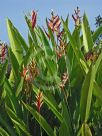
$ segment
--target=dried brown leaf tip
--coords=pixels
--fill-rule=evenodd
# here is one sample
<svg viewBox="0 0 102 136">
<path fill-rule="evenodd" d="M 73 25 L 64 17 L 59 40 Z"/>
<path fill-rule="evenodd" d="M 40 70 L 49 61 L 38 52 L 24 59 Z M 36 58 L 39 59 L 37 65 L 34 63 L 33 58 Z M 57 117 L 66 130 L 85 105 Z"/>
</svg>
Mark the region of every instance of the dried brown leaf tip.
<svg viewBox="0 0 102 136">
<path fill-rule="evenodd" d="M 35 104 L 39 113 L 40 113 L 41 108 L 43 103 L 43 93 L 40 91 L 39 91 L 36 96 L 36 100 Z"/>
<path fill-rule="evenodd" d="M 72 14 L 72 17 L 75 23 L 76 28 L 77 27 L 80 26 L 81 23 L 80 10 L 78 6 L 77 9 L 74 10 L 74 14 Z"/>
<path fill-rule="evenodd" d="M 0 62 L 3 63 L 4 63 L 4 59 L 5 61 L 7 54 L 7 49 L 8 51 L 7 46 L 5 43 L 0 43 Z"/>
<path fill-rule="evenodd" d="M 68 74 L 66 73 L 65 72 L 62 76 L 62 81 L 60 85 L 60 88 L 63 90 L 69 78 Z"/>
<path fill-rule="evenodd" d="M 33 10 L 31 16 L 31 21 L 32 29 L 34 29 L 37 21 L 37 12 Z"/>
</svg>

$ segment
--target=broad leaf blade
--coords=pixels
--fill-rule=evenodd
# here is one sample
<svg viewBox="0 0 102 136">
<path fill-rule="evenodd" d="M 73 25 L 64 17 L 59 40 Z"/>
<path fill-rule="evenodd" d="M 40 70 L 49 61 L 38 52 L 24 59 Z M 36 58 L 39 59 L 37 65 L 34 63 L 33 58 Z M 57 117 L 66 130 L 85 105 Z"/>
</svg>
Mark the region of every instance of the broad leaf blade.
<svg viewBox="0 0 102 136">
<path fill-rule="evenodd" d="M 4 87 L 7 95 L 10 101 L 12 108 L 18 116 L 22 118 L 22 111 L 19 103 L 14 93 L 15 93 L 11 86 L 10 85 L 8 80 L 6 78 L 5 81 Z"/>
<path fill-rule="evenodd" d="M 41 41 L 44 47 L 45 52 L 47 56 L 52 56 L 52 50 L 49 43 L 47 38 L 44 33 L 42 29 L 39 27 L 40 34 L 41 36 L 41 40 L 43 41 Z"/>
<path fill-rule="evenodd" d="M 31 136 L 27 129 L 27 127 L 25 123 L 24 124 L 23 120 L 22 120 L 17 116 L 18 115 L 14 113 L 10 108 L 6 107 L 7 108 L 7 112 L 13 123 L 27 135 L 25 136 Z"/>
<path fill-rule="evenodd" d="M 18 38 L 22 46 L 25 51 L 26 53 L 28 49 L 28 46 L 26 42 L 22 36 L 16 28 L 14 30 L 16 35 L 17 35 Z"/>
<path fill-rule="evenodd" d="M 6 121 L 1 113 L 0 114 L 0 124 L 8 131 L 11 136 L 16 136 L 15 132 L 13 128 L 11 126 L 7 121 L 7 119 Z"/>
<path fill-rule="evenodd" d="M 84 123 L 82 126 L 82 136 L 92 136 L 91 130 L 90 129 L 88 125 Z"/>
<path fill-rule="evenodd" d="M 102 26 L 101 26 L 98 28 L 97 29 L 93 34 L 92 37 L 93 38 L 93 42 L 95 42 L 98 38 L 100 35 L 101 33 L 102 35 Z"/>
<path fill-rule="evenodd" d="M 91 49 L 92 49 L 93 45 L 94 45 L 92 37 L 91 32 L 88 21 L 86 14 L 84 13 L 82 25 L 83 38 L 83 42 L 85 49 L 86 53 L 87 52 Z"/>
<path fill-rule="evenodd" d="M 7 133 L 9 132 L 6 132 L 1 126 L 0 128 L 0 135 L 3 136 L 11 136 Z"/>
<path fill-rule="evenodd" d="M 17 80 L 20 80 L 20 76 L 19 67 L 20 67 L 15 55 L 14 54 L 11 49 L 10 47 L 9 49 L 9 53 L 11 62 L 12 68 L 14 75 Z"/>
<path fill-rule="evenodd" d="M 27 104 L 26 105 L 23 101 L 23 104 L 25 107 L 33 116 L 38 122 L 45 131 L 49 136 L 54 136 L 54 133 L 52 129 L 47 122 L 41 115 L 40 113 L 39 113 L 30 106 Z"/>
<path fill-rule="evenodd" d="M 12 23 L 8 18 L 7 20 L 7 26 L 8 34 L 10 42 L 11 48 L 16 57 L 19 64 L 21 64 L 23 57 L 23 52 L 20 41 L 19 42 L 18 36 L 17 38 L 14 30 L 15 29 Z"/>
<path fill-rule="evenodd" d="M 8 66 L 8 61 L 6 60 L 2 68 L 2 71 L 0 73 L 0 87 L 4 82 L 5 81 L 5 75 L 6 75 L 7 67 Z M 2 73 L 1 73 L 2 72 Z"/>
<path fill-rule="evenodd" d="M 87 122 L 89 116 L 90 110 L 91 105 L 92 97 L 93 86 L 95 78 L 95 68 L 96 67 L 92 66 L 87 74 L 83 83 L 82 89 L 81 92 L 80 109 L 80 114 L 82 122 L 85 122 L 83 121 Z"/>
</svg>

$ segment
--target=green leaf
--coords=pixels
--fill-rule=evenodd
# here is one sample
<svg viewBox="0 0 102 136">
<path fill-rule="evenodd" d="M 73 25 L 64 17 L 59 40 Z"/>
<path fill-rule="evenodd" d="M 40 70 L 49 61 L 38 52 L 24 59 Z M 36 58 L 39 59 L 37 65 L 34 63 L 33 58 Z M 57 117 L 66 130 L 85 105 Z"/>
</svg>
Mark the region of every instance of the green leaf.
<svg viewBox="0 0 102 136">
<path fill-rule="evenodd" d="M 46 90 L 45 93 L 46 96 L 52 103 L 56 108 L 57 109 L 58 109 L 58 105 L 55 99 L 53 94 L 49 91 L 47 92 Z"/>
<path fill-rule="evenodd" d="M 62 19 L 63 25 L 63 26 L 67 35 L 73 49 L 75 54 L 78 61 L 80 60 L 79 55 L 77 49 L 78 51 L 75 40 L 71 34 L 64 21 Z"/>
<path fill-rule="evenodd" d="M 6 60 L 2 68 L 2 70 L 0 74 L 0 85 L 1 87 L 4 82 L 5 80 L 6 71 L 7 73 L 8 60 Z"/>
<path fill-rule="evenodd" d="M 35 109 L 34 111 L 34 108 L 33 108 L 27 104 L 26 104 L 23 102 L 22 102 L 25 107 L 33 116 L 38 122 L 48 135 L 49 136 L 54 136 L 54 133 L 52 129 L 47 122 L 41 115 L 42 114 L 38 113 Z"/>
<path fill-rule="evenodd" d="M 39 29 L 41 36 L 42 43 L 44 47 L 45 52 L 47 56 L 52 56 L 52 50 L 49 43 L 47 38 L 44 33 L 42 29 L 39 27 Z"/>
<path fill-rule="evenodd" d="M 19 102 L 16 97 L 14 93 L 15 93 L 13 89 L 12 91 L 12 88 L 9 83 L 7 79 L 5 79 L 5 82 L 4 87 L 7 95 L 10 101 L 12 108 L 18 116 L 22 118 L 22 110 L 20 106 Z M 7 104 L 8 104 L 8 103 L 7 102 Z"/>
<path fill-rule="evenodd" d="M 65 127 L 67 131 L 66 130 L 67 136 L 70 135 L 68 136 L 73 136 L 72 131 L 73 128 L 72 127 L 71 119 L 72 121 L 71 116 L 72 115 L 70 115 L 66 105 L 64 101 L 62 103 L 62 115 L 65 121 L 66 125 Z M 63 123 L 62 126 L 64 125 Z"/>
<path fill-rule="evenodd" d="M 24 78 L 22 77 L 19 82 L 17 86 L 16 92 L 15 96 L 16 94 L 16 97 L 18 97 L 23 88 Z"/>
<path fill-rule="evenodd" d="M 88 73 L 85 78 L 82 88 L 81 93 L 80 107 L 80 111 L 81 119 L 82 121 L 86 121 L 87 122 L 90 110 L 91 103 L 92 97 L 92 93 L 94 85 L 95 77 L 96 74 L 99 66 L 101 62 L 102 58 L 102 53 L 101 53 L 98 58 L 96 62 L 90 69 Z"/>
<path fill-rule="evenodd" d="M 84 123 L 82 126 L 82 136 L 92 136 L 91 130 L 90 129 L 88 125 Z"/>
<path fill-rule="evenodd" d="M 15 55 L 14 54 L 11 49 L 10 47 L 9 49 L 9 53 L 12 67 L 14 75 L 17 80 L 20 80 L 20 76 L 19 67 L 20 67 Z"/>
<path fill-rule="evenodd" d="M 100 55 L 99 55 L 97 60 L 95 64 L 95 70 L 97 73 L 98 68 L 101 63 L 102 59 L 102 51 Z"/>
<path fill-rule="evenodd" d="M 55 62 L 56 61 L 54 61 L 50 59 L 46 58 L 45 61 L 47 67 L 49 71 L 49 72 L 53 77 L 57 75 L 57 66 Z"/>
<path fill-rule="evenodd" d="M 102 51 L 98 57 L 98 60 L 97 58 L 95 65 L 94 63 L 95 67 L 95 72 L 97 73 L 96 78 L 96 80 L 97 84 L 101 86 L 102 77 L 101 79 L 102 71 L 101 73 L 102 69 L 101 71 L 102 65 Z"/>
<path fill-rule="evenodd" d="M 56 43 L 54 35 L 52 31 L 49 27 L 47 22 L 47 18 L 46 21 L 46 22 L 49 34 L 51 41 L 53 49 L 53 51 L 55 51 L 57 46 Z"/>
<path fill-rule="evenodd" d="M 93 95 L 96 96 L 96 97 L 100 102 L 102 105 L 102 90 L 95 81 L 94 83 L 94 86 Z"/>
<path fill-rule="evenodd" d="M 29 48 L 25 56 L 24 57 L 22 64 L 24 64 L 24 66 L 28 66 L 26 65 L 30 62 L 33 51 L 34 53 L 33 47 L 29 47 Z"/>
<path fill-rule="evenodd" d="M 85 49 L 86 53 L 87 52 L 91 49 L 92 49 L 93 45 L 94 45 L 91 32 L 90 28 L 86 14 L 84 13 L 82 24 L 82 28 L 83 38 L 83 42 Z"/>
<path fill-rule="evenodd" d="M 15 30 L 13 29 L 15 29 L 12 23 L 8 18 L 6 22 L 7 22 L 7 23 L 8 37 L 9 35 L 10 44 L 12 51 L 15 55 L 19 64 L 21 64 L 21 63 L 23 59 L 23 50 L 21 46 L 21 44 L 18 38 L 15 33 Z"/>
<path fill-rule="evenodd" d="M 69 20 L 69 15 L 67 15 L 65 22 L 66 26 L 68 26 Z"/>
<path fill-rule="evenodd" d="M 33 46 L 33 41 L 31 36 L 29 32 L 28 31 L 28 36 L 29 48 Z"/>
<path fill-rule="evenodd" d="M 95 73 L 95 66 L 92 66 L 87 74 L 83 83 L 83 85 L 81 90 L 81 94 L 80 107 L 80 114 L 82 122 L 87 122 L 89 116 L 91 104 L 92 98 L 93 84 L 94 86 L 95 75 L 96 71 Z"/>
<path fill-rule="evenodd" d="M 26 136 L 31 136 L 27 129 L 27 127 L 25 123 L 24 124 L 23 120 L 22 120 L 17 116 L 18 115 L 14 113 L 10 108 L 6 107 L 7 111 L 8 114 L 14 124 L 26 134 Z"/>
<path fill-rule="evenodd" d="M 52 103 L 43 93 L 43 97 L 44 101 L 52 111 L 56 116 L 59 120 L 61 122 L 63 122 L 63 118 L 61 114 L 60 113 Z M 37 92 L 40 90 L 38 89 L 37 88 L 33 86 L 33 90 L 37 95 Z"/>
<path fill-rule="evenodd" d="M 3 136 L 10 136 L 1 126 L 0 129 L 0 135 Z"/>
<path fill-rule="evenodd" d="M 82 45 L 81 44 L 80 32 L 80 28 L 76 28 L 73 32 L 73 34 L 72 35 L 76 42 L 77 47 L 80 51 Z"/>
<path fill-rule="evenodd" d="M 28 46 L 26 42 L 22 36 L 16 28 L 14 30 L 22 46 L 25 51 L 26 53 L 28 49 Z"/>
<path fill-rule="evenodd" d="M 93 40 L 94 43 L 98 38 L 100 35 L 101 33 L 102 35 L 102 26 L 100 26 L 100 28 L 99 26 L 95 32 L 94 32 L 92 36 Z"/>
<path fill-rule="evenodd" d="M 64 110 L 65 110 L 63 113 L 63 117 L 61 114 L 58 110 L 58 109 L 55 105 L 54 106 L 52 101 L 50 101 L 50 98 L 49 100 L 43 93 L 43 99 L 44 101 L 55 115 L 61 123 L 62 124 L 64 125 L 61 127 L 65 127 L 66 128 L 63 128 L 67 130 L 66 134 L 67 132 L 67 135 L 71 135 L 71 131 L 72 127 L 71 129 L 69 118 L 68 115 L 69 115 L 67 110 L 65 106 L 66 105 L 62 105 L 64 106 Z M 38 90 L 37 88 L 33 86 L 33 89 L 36 94 L 37 94 Z M 68 120 L 67 121 L 65 117 L 67 117 Z M 69 123 L 69 124 L 68 125 L 68 123 Z M 69 133 L 69 131 L 70 131 L 70 132 Z"/>
<path fill-rule="evenodd" d="M 72 136 L 66 132 L 68 132 L 68 130 L 66 128 L 66 127 L 65 123 L 61 123 L 61 125 L 59 129 L 59 136 Z"/>
<path fill-rule="evenodd" d="M 16 136 L 16 135 L 13 128 L 11 126 L 7 121 L 7 119 L 6 121 L 1 113 L 0 114 L 0 124 L 8 131 L 11 136 Z M 3 136 L 4 136 L 4 135 L 3 134 Z"/>
<path fill-rule="evenodd" d="M 70 43 L 75 54 L 77 60 L 81 68 L 83 68 L 80 62 L 80 60 L 81 58 L 84 62 L 85 60 L 80 50 L 79 50 L 75 40 L 75 37 L 71 35 L 71 34 L 64 21 L 62 20 L 65 31 L 68 37 Z M 85 64 L 86 64 L 86 63 L 85 62 Z M 87 68 L 87 65 L 86 66 Z"/>
<path fill-rule="evenodd" d="M 88 73 L 89 69 L 86 64 L 85 61 L 84 62 L 81 58 L 80 61 L 80 62 L 86 74 Z"/>
<path fill-rule="evenodd" d="M 31 25 L 30 21 L 26 15 L 25 18 L 27 24 L 32 37 L 33 41 L 35 45 L 38 45 L 38 43 L 37 39 L 36 34 L 32 28 Z"/>
<path fill-rule="evenodd" d="M 45 102 L 49 107 L 56 116 L 60 121 L 61 122 L 63 122 L 63 119 L 60 113 L 59 111 L 58 113 L 58 111 L 55 107 L 47 98 L 48 97 L 44 97 L 44 100 Z"/>
</svg>

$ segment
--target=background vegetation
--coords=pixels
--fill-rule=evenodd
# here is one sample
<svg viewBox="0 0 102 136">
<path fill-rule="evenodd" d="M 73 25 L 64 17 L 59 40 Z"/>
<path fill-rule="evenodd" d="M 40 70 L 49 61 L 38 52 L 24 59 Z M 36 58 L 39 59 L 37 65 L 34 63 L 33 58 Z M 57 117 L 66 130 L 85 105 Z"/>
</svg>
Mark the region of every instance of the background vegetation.
<svg viewBox="0 0 102 136">
<path fill-rule="evenodd" d="M 102 44 L 100 36 L 102 32 L 102 25 L 97 24 L 97 17 L 96 22 L 97 27 L 96 31 L 92 32 L 88 20 L 87 15 L 84 13 L 83 17 L 80 17 L 80 11 L 78 7 L 77 8 L 72 16 L 75 23 L 75 30 L 71 33 L 68 26 L 69 22 L 69 18 L 68 17 L 64 20 L 57 15 L 55 15 L 52 11 L 50 19 L 46 19 L 46 24 L 47 28 L 42 28 L 37 25 L 37 12 L 33 11 L 31 17 L 25 16 L 25 20 L 27 24 L 28 28 L 28 41 L 27 43 L 9 19 L 6 20 L 9 39 L 10 41 L 10 47 L 3 43 L 0 44 L 0 135 L 5 136 L 48 136 L 46 135 L 53 136 L 101 136 L 102 130 L 102 72 L 101 73 L 102 66 Z"/>
</svg>

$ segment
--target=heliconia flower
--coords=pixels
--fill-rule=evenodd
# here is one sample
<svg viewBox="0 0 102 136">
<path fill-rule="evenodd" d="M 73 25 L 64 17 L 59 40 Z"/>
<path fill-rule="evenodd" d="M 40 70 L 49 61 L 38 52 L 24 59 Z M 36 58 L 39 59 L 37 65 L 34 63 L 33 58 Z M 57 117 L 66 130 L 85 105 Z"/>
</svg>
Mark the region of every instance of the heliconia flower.
<svg viewBox="0 0 102 136">
<path fill-rule="evenodd" d="M 52 15 L 52 18 L 48 20 L 50 21 L 47 20 L 48 27 L 54 32 L 58 32 L 60 27 L 61 23 L 60 19 L 58 15 L 56 16 Z"/>
<path fill-rule="evenodd" d="M 39 71 L 37 67 L 36 61 L 33 59 L 29 62 L 31 63 L 28 65 L 29 72 L 33 80 L 39 73 Z"/>
<path fill-rule="evenodd" d="M 75 22 L 77 21 L 77 19 L 72 13 L 72 17 Z"/>
<path fill-rule="evenodd" d="M 21 73 L 21 76 L 24 77 L 25 81 L 27 81 L 32 82 L 35 77 L 39 74 L 39 71 L 36 64 L 35 60 L 32 59 L 30 63 L 29 63 L 25 68 L 23 64 L 23 69 Z"/>
<path fill-rule="evenodd" d="M 64 50 L 65 52 L 66 44 L 63 40 L 60 40 L 60 47 L 59 45 L 60 50 Z"/>
<path fill-rule="evenodd" d="M 2 62 L 3 64 L 6 52 L 4 51 L 6 51 L 5 46 L 2 48 Z"/>
<path fill-rule="evenodd" d="M 79 15 L 80 11 L 79 7 L 77 5 L 77 9 L 75 10 L 74 11 L 77 16 Z"/>
<path fill-rule="evenodd" d="M 65 50 L 61 50 L 60 52 L 60 50 L 56 50 L 56 53 L 58 57 L 59 60 L 65 52 Z"/>
<path fill-rule="evenodd" d="M 75 12 L 74 15 L 72 13 L 72 17 L 75 23 L 75 25 L 76 27 L 80 25 L 81 19 L 80 15 L 78 14 L 80 14 L 80 10 L 78 6 L 76 10 L 73 11 Z"/>
<path fill-rule="evenodd" d="M 62 36 L 64 32 L 64 28 L 61 32 L 58 32 L 57 36 L 58 40 L 62 40 Z"/>
<path fill-rule="evenodd" d="M 53 24 L 55 28 L 59 29 L 61 22 L 59 16 L 55 16 L 57 17 L 55 18 Z"/>
<path fill-rule="evenodd" d="M 60 85 L 60 89 L 61 87 L 62 91 L 65 86 L 69 78 L 67 73 L 64 73 L 62 76 L 62 81 Z"/>
<path fill-rule="evenodd" d="M 25 80 L 31 82 L 32 78 L 32 76 L 29 72 L 25 77 Z"/>
<path fill-rule="evenodd" d="M 43 93 L 40 91 L 39 91 L 36 97 L 36 102 L 35 103 L 38 111 L 40 114 L 41 107 L 43 103 Z"/>
<path fill-rule="evenodd" d="M 7 46 L 6 45 L 2 43 L 1 45 L 0 43 L 0 54 L 1 62 L 4 63 L 4 60 L 7 54 Z"/>
<path fill-rule="evenodd" d="M 87 62 L 89 60 L 95 62 L 96 61 L 98 57 L 98 53 L 91 51 L 89 51 L 89 52 L 85 54 L 85 58 Z"/>
<path fill-rule="evenodd" d="M 32 77 L 31 73 L 30 73 L 28 68 L 26 67 L 24 67 L 22 72 L 21 75 L 23 78 L 24 76 L 25 81 L 31 81 Z"/>
<path fill-rule="evenodd" d="M 32 13 L 32 17 L 31 15 L 32 19 L 31 21 L 32 27 L 33 30 L 36 24 L 37 16 L 37 14 L 33 9 Z"/>
<path fill-rule="evenodd" d="M 21 75 L 22 76 L 25 78 L 28 71 L 29 70 L 25 67 L 24 67 L 22 72 Z"/>
<path fill-rule="evenodd" d="M 57 50 L 56 51 L 56 55 L 57 54 L 59 60 L 61 58 L 63 54 Z"/>
<path fill-rule="evenodd" d="M 62 38 L 59 39 L 60 44 L 57 49 L 56 52 L 59 60 L 62 56 L 63 54 L 64 56 L 66 48 L 66 44 L 67 43 L 63 42 L 64 41 L 60 39 Z"/>
</svg>

